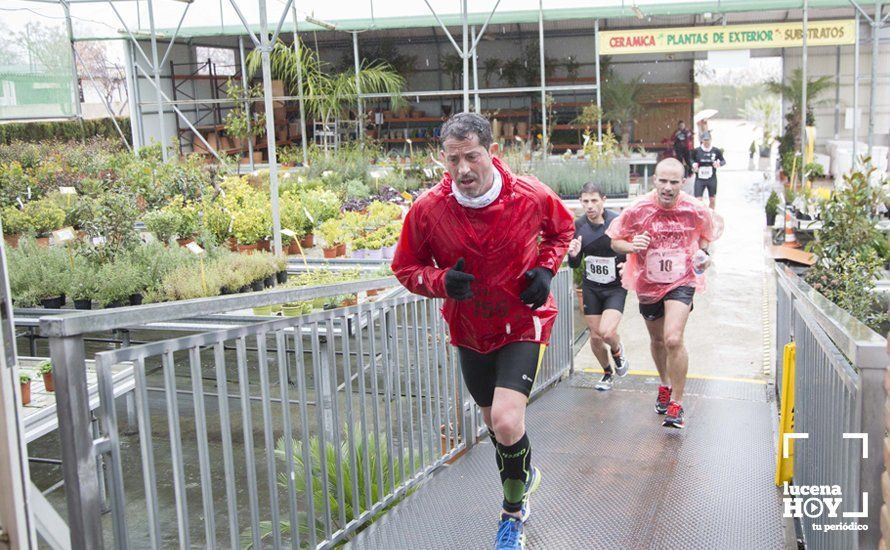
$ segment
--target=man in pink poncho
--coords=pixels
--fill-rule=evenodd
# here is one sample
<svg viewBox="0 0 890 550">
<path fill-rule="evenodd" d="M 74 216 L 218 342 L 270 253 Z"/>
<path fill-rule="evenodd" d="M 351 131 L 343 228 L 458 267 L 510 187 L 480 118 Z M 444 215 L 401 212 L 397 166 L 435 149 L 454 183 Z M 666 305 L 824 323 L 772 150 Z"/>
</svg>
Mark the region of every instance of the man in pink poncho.
<svg viewBox="0 0 890 550">
<path fill-rule="evenodd" d="M 677 159 L 669 158 L 660 162 L 655 169 L 655 189 L 623 212 L 610 226 L 607 232 L 615 252 L 628 255 L 621 282 L 625 288 L 636 292 L 651 340 L 650 349 L 661 380 L 655 407 L 656 413 L 665 416 L 663 423 L 665 427 L 685 428 L 682 400 L 688 368 L 688 357 L 684 343 L 684 332 L 695 292 L 704 290 L 704 272 L 710 263 L 707 247 L 722 233 L 722 221 L 710 209 L 680 190 L 684 183 L 684 167 Z"/>
</svg>

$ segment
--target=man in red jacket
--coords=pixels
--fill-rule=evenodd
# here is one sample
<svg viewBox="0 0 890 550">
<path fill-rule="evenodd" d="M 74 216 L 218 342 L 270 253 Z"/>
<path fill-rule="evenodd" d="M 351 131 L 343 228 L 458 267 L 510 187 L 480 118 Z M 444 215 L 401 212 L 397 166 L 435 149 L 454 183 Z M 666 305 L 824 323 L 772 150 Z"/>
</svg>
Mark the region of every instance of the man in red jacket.
<svg viewBox="0 0 890 550">
<path fill-rule="evenodd" d="M 550 283 L 561 264 L 574 233 L 573 217 L 554 193 L 534 177 L 514 175 L 495 154 L 498 146 L 493 143 L 490 124 L 482 115 L 463 112 L 450 118 L 442 127 L 440 135 L 443 151 L 439 153 L 447 171 L 441 182 L 418 198 L 406 217 L 391 269 L 410 292 L 433 298 L 444 298 L 443 316 L 448 324 L 451 342 L 458 350 L 463 376 L 471 395 L 480 407 L 496 450 L 504 497 L 496 548 L 523 548 L 522 526 L 528 515 L 528 496 L 540 484 L 540 471 L 530 465 L 531 448 L 525 430 L 525 414 L 527 401 L 557 314 L 556 302 L 550 293 Z"/>
</svg>

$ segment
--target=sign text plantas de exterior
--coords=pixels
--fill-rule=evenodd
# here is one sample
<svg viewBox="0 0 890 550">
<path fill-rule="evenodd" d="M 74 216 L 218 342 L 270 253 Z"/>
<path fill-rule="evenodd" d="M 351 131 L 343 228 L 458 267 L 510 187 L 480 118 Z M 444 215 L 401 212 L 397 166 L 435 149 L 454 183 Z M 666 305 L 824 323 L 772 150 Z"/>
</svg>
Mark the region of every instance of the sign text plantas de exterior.
<svg viewBox="0 0 890 550">
<path fill-rule="evenodd" d="M 605 31 L 600 33 L 600 51 L 602 55 L 638 54 L 696 51 L 801 47 L 803 40 L 803 27 L 801 22 L 744 25 L 708 26 Z M 813 21 L 808 23 L 807 42 L 809 46 L 846 45 L 854 43 L 856 34 L 855 20 L 832 20 L 828 21 Z"/>
</svg>

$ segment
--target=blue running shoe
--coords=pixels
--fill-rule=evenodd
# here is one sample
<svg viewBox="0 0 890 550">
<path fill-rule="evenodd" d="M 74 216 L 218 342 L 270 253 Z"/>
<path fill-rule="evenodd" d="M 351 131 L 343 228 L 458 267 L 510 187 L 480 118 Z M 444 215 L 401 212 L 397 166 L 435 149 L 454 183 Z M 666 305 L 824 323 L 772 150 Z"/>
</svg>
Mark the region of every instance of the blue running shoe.
<svg viewBox="0 0 890 550">
<path fill-rule="evenodd" d="M 523 550 L 525 547 L 525 539 L 522 521 L 518 518 L 509 514 L 502 514 L 501 519 L 496 538 L 495 550 Z"/>
<path fill-rule="evenodd" d="M 540 485 L 542 477 L 540 470 L 536 467 L 533 466 L 526 484 L 526 489 L 520 513 L 521 515 L 520 519 L 522 523 L 528 521 L 530 514 L 530 495 L 535 492 Z"/>
</svg>

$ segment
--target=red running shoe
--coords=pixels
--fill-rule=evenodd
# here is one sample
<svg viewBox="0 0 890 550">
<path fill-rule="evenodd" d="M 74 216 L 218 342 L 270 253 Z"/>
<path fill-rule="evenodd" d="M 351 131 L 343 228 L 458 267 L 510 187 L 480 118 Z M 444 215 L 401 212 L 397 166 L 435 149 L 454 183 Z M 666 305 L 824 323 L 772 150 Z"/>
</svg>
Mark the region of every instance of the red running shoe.
<svg viewBox="0 0 890 550">
<path fill-rule="evenodd" d="M 663 415 L 667 412 L 670 401 L 671 393 L 671 389 L 669 386 L 659 385 L 655 408 L 655 412 L 660 415 Z"/>
<path fill-rule="evenodd" d="M 671 401 L 668 407 L 666 415 L 662 426 L 680 429 L 685 428 L 684 413 L 683 407 L 676 401 Z"/>
</svg>

